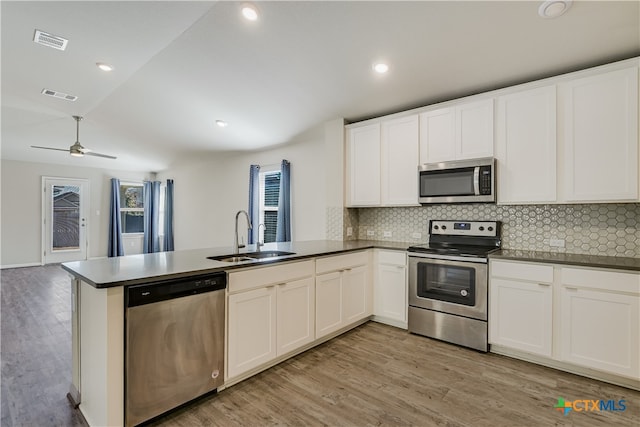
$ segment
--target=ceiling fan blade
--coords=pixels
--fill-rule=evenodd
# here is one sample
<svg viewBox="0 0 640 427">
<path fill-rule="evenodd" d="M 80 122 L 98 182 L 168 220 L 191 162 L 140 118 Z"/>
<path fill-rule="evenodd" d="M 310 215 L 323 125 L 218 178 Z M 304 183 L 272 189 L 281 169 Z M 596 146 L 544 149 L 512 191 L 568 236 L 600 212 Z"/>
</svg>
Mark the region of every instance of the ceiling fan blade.
<svg viewBox="0 0 640 427">
<path fill-rule="evenodd" d="M 48 147 L 38 146 L 32 146 L 34 145 L 30 146 L 33 148 L 44 149 L 50 150 L 63 151 L 68 153 L 71 150 L 67 149 L 64 149 Z"/>
<path fill-rule="evenodd" d="M 86 155 L 100 157 L 111 159 L 116 159 L 117 157 L 99 153 L 98 153 L 90 151 L 83 153 Z"/>
</svg>

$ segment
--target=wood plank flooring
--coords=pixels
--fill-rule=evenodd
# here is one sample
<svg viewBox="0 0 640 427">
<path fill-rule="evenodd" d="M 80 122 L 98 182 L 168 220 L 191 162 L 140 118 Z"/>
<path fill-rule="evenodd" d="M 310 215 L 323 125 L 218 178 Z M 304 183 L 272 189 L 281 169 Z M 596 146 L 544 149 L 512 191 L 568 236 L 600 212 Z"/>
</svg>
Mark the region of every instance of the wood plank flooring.
<svg viewBox="0 0 640 427">
<path fill-rule="evenodd" d="M 377 425 L 400 426 L 635 426 L 640 425 L 640 393 L 635 391 L 493 354 L 485 354 L 411 334 L 395 328 L 370 322 L 362 326 L 219 393 L 186 406 L 153 422 L 153 426 L 262 426 L 283 425 L 306 426 L 362 426 Z M 82 426 L 84 421 L 65 399 L 70 379 L 70 298 L 68 277 L 58 266 L 48 266 L 1 271 L 2 313 L 2 426 Z M 571 412 L 566 416 L 553 408 L 559 397 L 569 400 L 625 399 L 627 408 L 624 412 Z"/>
</svg>

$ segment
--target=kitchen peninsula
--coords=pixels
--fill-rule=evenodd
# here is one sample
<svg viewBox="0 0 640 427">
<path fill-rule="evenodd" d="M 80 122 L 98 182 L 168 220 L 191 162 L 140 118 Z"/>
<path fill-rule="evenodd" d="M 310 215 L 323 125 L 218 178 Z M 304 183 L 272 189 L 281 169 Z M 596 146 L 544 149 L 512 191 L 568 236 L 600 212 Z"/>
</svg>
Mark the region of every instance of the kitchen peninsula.
<svg viewBox="0 0 640 427">
<path fill-rule="evenodd" d="M 72 332 L 73 376 L 69 397 L 78 404 L 89 425 L 123 425 L 125 418 L 124 392 L 125 388 L 125 304 L 127 288 L 134 285 L 162 283 L 223 272 L 229 277 L 226 291 L 228 320 L 226 325 L 225 354 L 229 353 L 232 360 L 226 360 L 224 388 L 367 321 L 373 313 L 373 258 L 378 249 L 392 252 L 404 262 L 406 243 L 362 241 L 308 241 L 300 242 L 267 244 L 260 249 L 263 253 L 278 251 L 292 254 L 249 261 L 229 262 L 216 261 L 208 258 L 234 253 L 231 248 L 215 248 L 158 253 L 64 263 L 62 267 L 73 276 L 72 284 L 73 308 Z M 233 306 L 234 298 L 265 290 L 266 300 L 275 301 L 275 289 L 285 291 L 290 284 L 295 287 L 301 278 L 310 284 L 302 298 L 308 298 L 307 328 L 304 341 L 293 337 L 276 352 L 275 343 L 266 343 L 266 354 L 260 349 L 251 349 L 245 357 L 234 343 L 242 339 L 242 324 L 233 323 L 236 310 L 244 315 L 242 301 Z M 404 269 L 399 277 L 400 293 L 404 292 Z M 254 323 L 275 329 L 275 317 L 272 324 L 268 321 Z M 229 337 L 229 329 L 235 326 L 241 329 L 231 333 L 239 337 Z M 295 335 L 298 331 L 280 331 L 281 340 L 289 332 Z M 275 338 L 275 330 L 268 329 L 265 333 Z M 295 292 L 280 297 L 283 301 Z M 257 249 L 249 247 L 245 252 Z"/>
</svg>

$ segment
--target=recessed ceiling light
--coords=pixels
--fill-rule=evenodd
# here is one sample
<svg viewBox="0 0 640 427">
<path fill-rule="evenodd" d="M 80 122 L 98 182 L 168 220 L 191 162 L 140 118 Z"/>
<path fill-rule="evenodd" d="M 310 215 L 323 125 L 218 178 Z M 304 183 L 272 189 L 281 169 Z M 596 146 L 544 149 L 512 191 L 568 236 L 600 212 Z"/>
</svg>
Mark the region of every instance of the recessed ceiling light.
<svg viewBox="0 0 640 427">
<path fill-rule="evenodd" d="M 97 67 L 103 71 L 108 72 L 113 70 L 113 66 L 110 65 L 105 63 L 98 62 L 97 64 L 96 62 Z"/>
<path fill-rule="evenodd" d="M 388 72 L 389 70 L 389 66 L 385 63 L 381 63 L 381 62 L 373 65 L 373 70 L 378 73 L 380 74 L 384 74 Z"/>
<path fill-rule="evenodd" d="M 223 128 L 228 126 L 228 123 L 226 121 L 222 120 L 216 120 L 216 125 L 219 127 Z"/>
<path fill-rule="evenodd" d="M 544 18 L 554 18 L 560 16 L 566 12 L 571 6 L 572 0 L 547 0 L 541 4 L 538 10 L 539 15 Z"/>
<path fill-rule="evenodd" d="M 248 3 L 244 3 L 241 8 L 242 14 L 246 20 L 255 21 L 258 19 L 258 11 L 255 5 Z"/>
</svg>

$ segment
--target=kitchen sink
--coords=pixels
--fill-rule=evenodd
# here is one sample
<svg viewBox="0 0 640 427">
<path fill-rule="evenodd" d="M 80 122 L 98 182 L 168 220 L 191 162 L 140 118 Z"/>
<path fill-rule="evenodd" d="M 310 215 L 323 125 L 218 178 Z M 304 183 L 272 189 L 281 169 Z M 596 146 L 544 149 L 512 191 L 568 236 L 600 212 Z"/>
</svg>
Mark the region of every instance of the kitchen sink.
<svg viewBox="0 0 640 427">
<path fill-rule="evenodd" d="M 254 252 L 243 254 L 242 255 L 253 258 L 257 258 L 257 259 L 277 257 L 290 255 L 294 255 L 296 253 L 281 251 L 257 251 L 259 252 Z"/>
<path fill-rule="evenodd" d="M 209 259 L 224 262 L 238 262 L 257 261 L 262 259 L 279 257 L 288 255 L 292 255 L 296 254 L 292 252 L 278 251 L 258 251 L 256 252 L 245 253 L 239 254 L 231 254 L 216 256 L 206 257 Z"/>
</svg>

